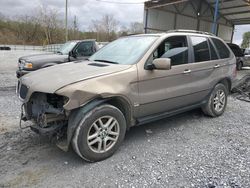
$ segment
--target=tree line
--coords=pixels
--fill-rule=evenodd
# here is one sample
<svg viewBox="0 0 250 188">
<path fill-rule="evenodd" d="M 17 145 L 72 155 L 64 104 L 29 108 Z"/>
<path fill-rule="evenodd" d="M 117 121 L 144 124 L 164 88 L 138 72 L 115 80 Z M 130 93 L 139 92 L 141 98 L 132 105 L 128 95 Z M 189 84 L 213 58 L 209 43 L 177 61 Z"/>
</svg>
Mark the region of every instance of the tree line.
<svg viewBox="0 0 250 188">
<path fill-rule="evenodd" d="M 250 48 L 250 32 L 245 32 L 243 35 L 243 40 L 241 46 L 243 48 Z"/>
<path fill-rule="evenodd" d="M 65 43 L 65 29 L 63 20 L 55 9 L 52 9 L 40 7 L 37 10 L 35 15 L 24 15 L 13 19 L 7 18 L 4 15 L 0 14 L 0 44 L 11 44 L 34 45 L 43 45 L 61 43 Z M 87 31 L 82 31 L 79 24 L 76 19 L 69 23 L 68 32 L 68 40 L 95 39 L 98 41 L 106 42 L 111 41 L 121 36 L 132 34 L 143 33 L 143 24 L 138 22 L 132 22 L 128 27 L 123 26 L 115 19 L 114 15 L 108 14 L 104 14 L 101 19 L 97 20 L 91 20 L 91 23 L 88 27 Z"/>
</svg>

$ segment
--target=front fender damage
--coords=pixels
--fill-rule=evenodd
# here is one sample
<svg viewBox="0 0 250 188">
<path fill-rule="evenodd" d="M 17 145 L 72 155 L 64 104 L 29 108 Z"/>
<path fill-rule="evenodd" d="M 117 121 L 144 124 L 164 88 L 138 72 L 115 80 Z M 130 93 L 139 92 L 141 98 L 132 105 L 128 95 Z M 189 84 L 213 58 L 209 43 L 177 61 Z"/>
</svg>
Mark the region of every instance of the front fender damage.
<svg viewBox="0 0 250 188">
<path fill-rule="evenodd" d="M 72 138 L 76 129 L 80 122 L 82 116 L 83 118 L 89 111 L 103 103 L 104 103 L 108 100 L 106 99 L 97 99 L 95 100 L 94 100 L 85 105 L 84 106 L 77 109 L 72 110 L 69 116 L 68 123 L 67 131 L 67 135 L 66 139 L 62 139 L 57 141 L 56 145 L 61 149 L 65 151 L 68 151 Z"/>
</svg>

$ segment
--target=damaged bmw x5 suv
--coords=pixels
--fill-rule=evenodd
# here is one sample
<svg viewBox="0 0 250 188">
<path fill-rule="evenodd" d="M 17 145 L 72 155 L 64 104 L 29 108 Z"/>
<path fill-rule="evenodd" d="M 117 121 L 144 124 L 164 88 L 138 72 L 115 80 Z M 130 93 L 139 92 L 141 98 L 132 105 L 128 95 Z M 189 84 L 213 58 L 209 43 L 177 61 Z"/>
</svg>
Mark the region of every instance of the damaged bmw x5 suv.
<svg viewBox="0 0 250 188">
<path fill-rule="evenodd" d="M 222 115 L 227 105 L 227 97 L 236 75 L 236 59 L 232 52 L 222 40 L 211 34 L 194 31 L 177 30 L 161 34 L 144 34 L 120 38 L 104 47 L 86 61 L 72 62 L 39 70 L 24 76 L 19 81 L 17 90 L 19 97 L 23 102 L 22 109 L 22 120 L 33 122 L 30 128 L 37 133 L 52 136 L 60 148 L 66 151 L 72 146 L 76 153 L 82 158 L 91 162 L 99 161 L 110 157 L 120 146 L 125 136 L 126 130 L 135 125 L 139 125 L 153 121 L 196 108 L 201 108 L 205 114 L 214 117 Z"/>
</svg>

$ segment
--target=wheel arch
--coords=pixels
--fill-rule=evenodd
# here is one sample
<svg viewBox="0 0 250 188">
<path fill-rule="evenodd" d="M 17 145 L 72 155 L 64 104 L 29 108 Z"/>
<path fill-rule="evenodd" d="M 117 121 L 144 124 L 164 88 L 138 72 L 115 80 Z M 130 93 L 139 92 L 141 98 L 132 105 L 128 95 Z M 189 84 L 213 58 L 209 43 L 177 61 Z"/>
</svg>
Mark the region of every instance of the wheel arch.
<svg viewBox="0 0 250 188">
<path fill-rule="evenodd" d="M 227 77 L 222 79 L 217 83 L 220 83 L 226 86 L 228 90 L 228 92 L 231 92 L 232 86 L 232 82 L 230 78 Z"/>
<path fill-rule="evenodd" d="M 123 113 L 126 120 L 126 124 L 127 130 L 130 128 L 133 123 L 132 112 L 131 105 L 124 97 L 118 96 L 114 96 L 112 97 L 108 99 L 107 99 L 106 103 L 107 103 L 116 107 Z"/>
<path fill-rule="evenodd" d="M 120 110 L 123 113 L 126 120 L 126 129 L 129 129 L 130 125 L 131 127 L 132 119 L 132 112 L 130 107 L 130 103 L 123 97 L 119 96 L 111 96 L 113 97 L 105 98 L 97 98 L 92 100 L 83 106 L 72 110 L 70 113 L 68 122 L 67 133 L 67 144 L 62 148 L 67 151 L 69 147 L 74 134 L 77 127 L 82 116 L 83 116 L 89 112 L 89 111 L 98 106 L 102 104 L 109 104 L 114 106 Z"/>
</svg>

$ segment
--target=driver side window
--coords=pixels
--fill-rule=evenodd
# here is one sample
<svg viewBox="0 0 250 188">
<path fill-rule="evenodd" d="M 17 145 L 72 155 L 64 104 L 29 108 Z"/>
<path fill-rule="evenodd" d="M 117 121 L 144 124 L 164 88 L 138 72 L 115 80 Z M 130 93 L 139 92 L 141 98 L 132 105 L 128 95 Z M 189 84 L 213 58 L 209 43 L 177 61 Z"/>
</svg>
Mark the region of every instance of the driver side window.
<svg viewBox="0 0 250 188">
<path fill-rule="evenodd" d="M 171 65 L 173 66 L 180 65 L 188 63 L 188 49 L 187 40 L 186 36 L 174 36 L 168 38 L 158 46 L 158 47 L 150 57 L 147 63 L 150 64 L 152 63 L 154 59 L 161 58 L 170 58 L 171 60 Z"/>
<path fill-rule="evenodd" d="M 95 52 L 94 47 L 92 42 L 81 42 L 77 47 L 76 51 L 75 49 L 77 56 L 90 56 Z"/>
</svg>

